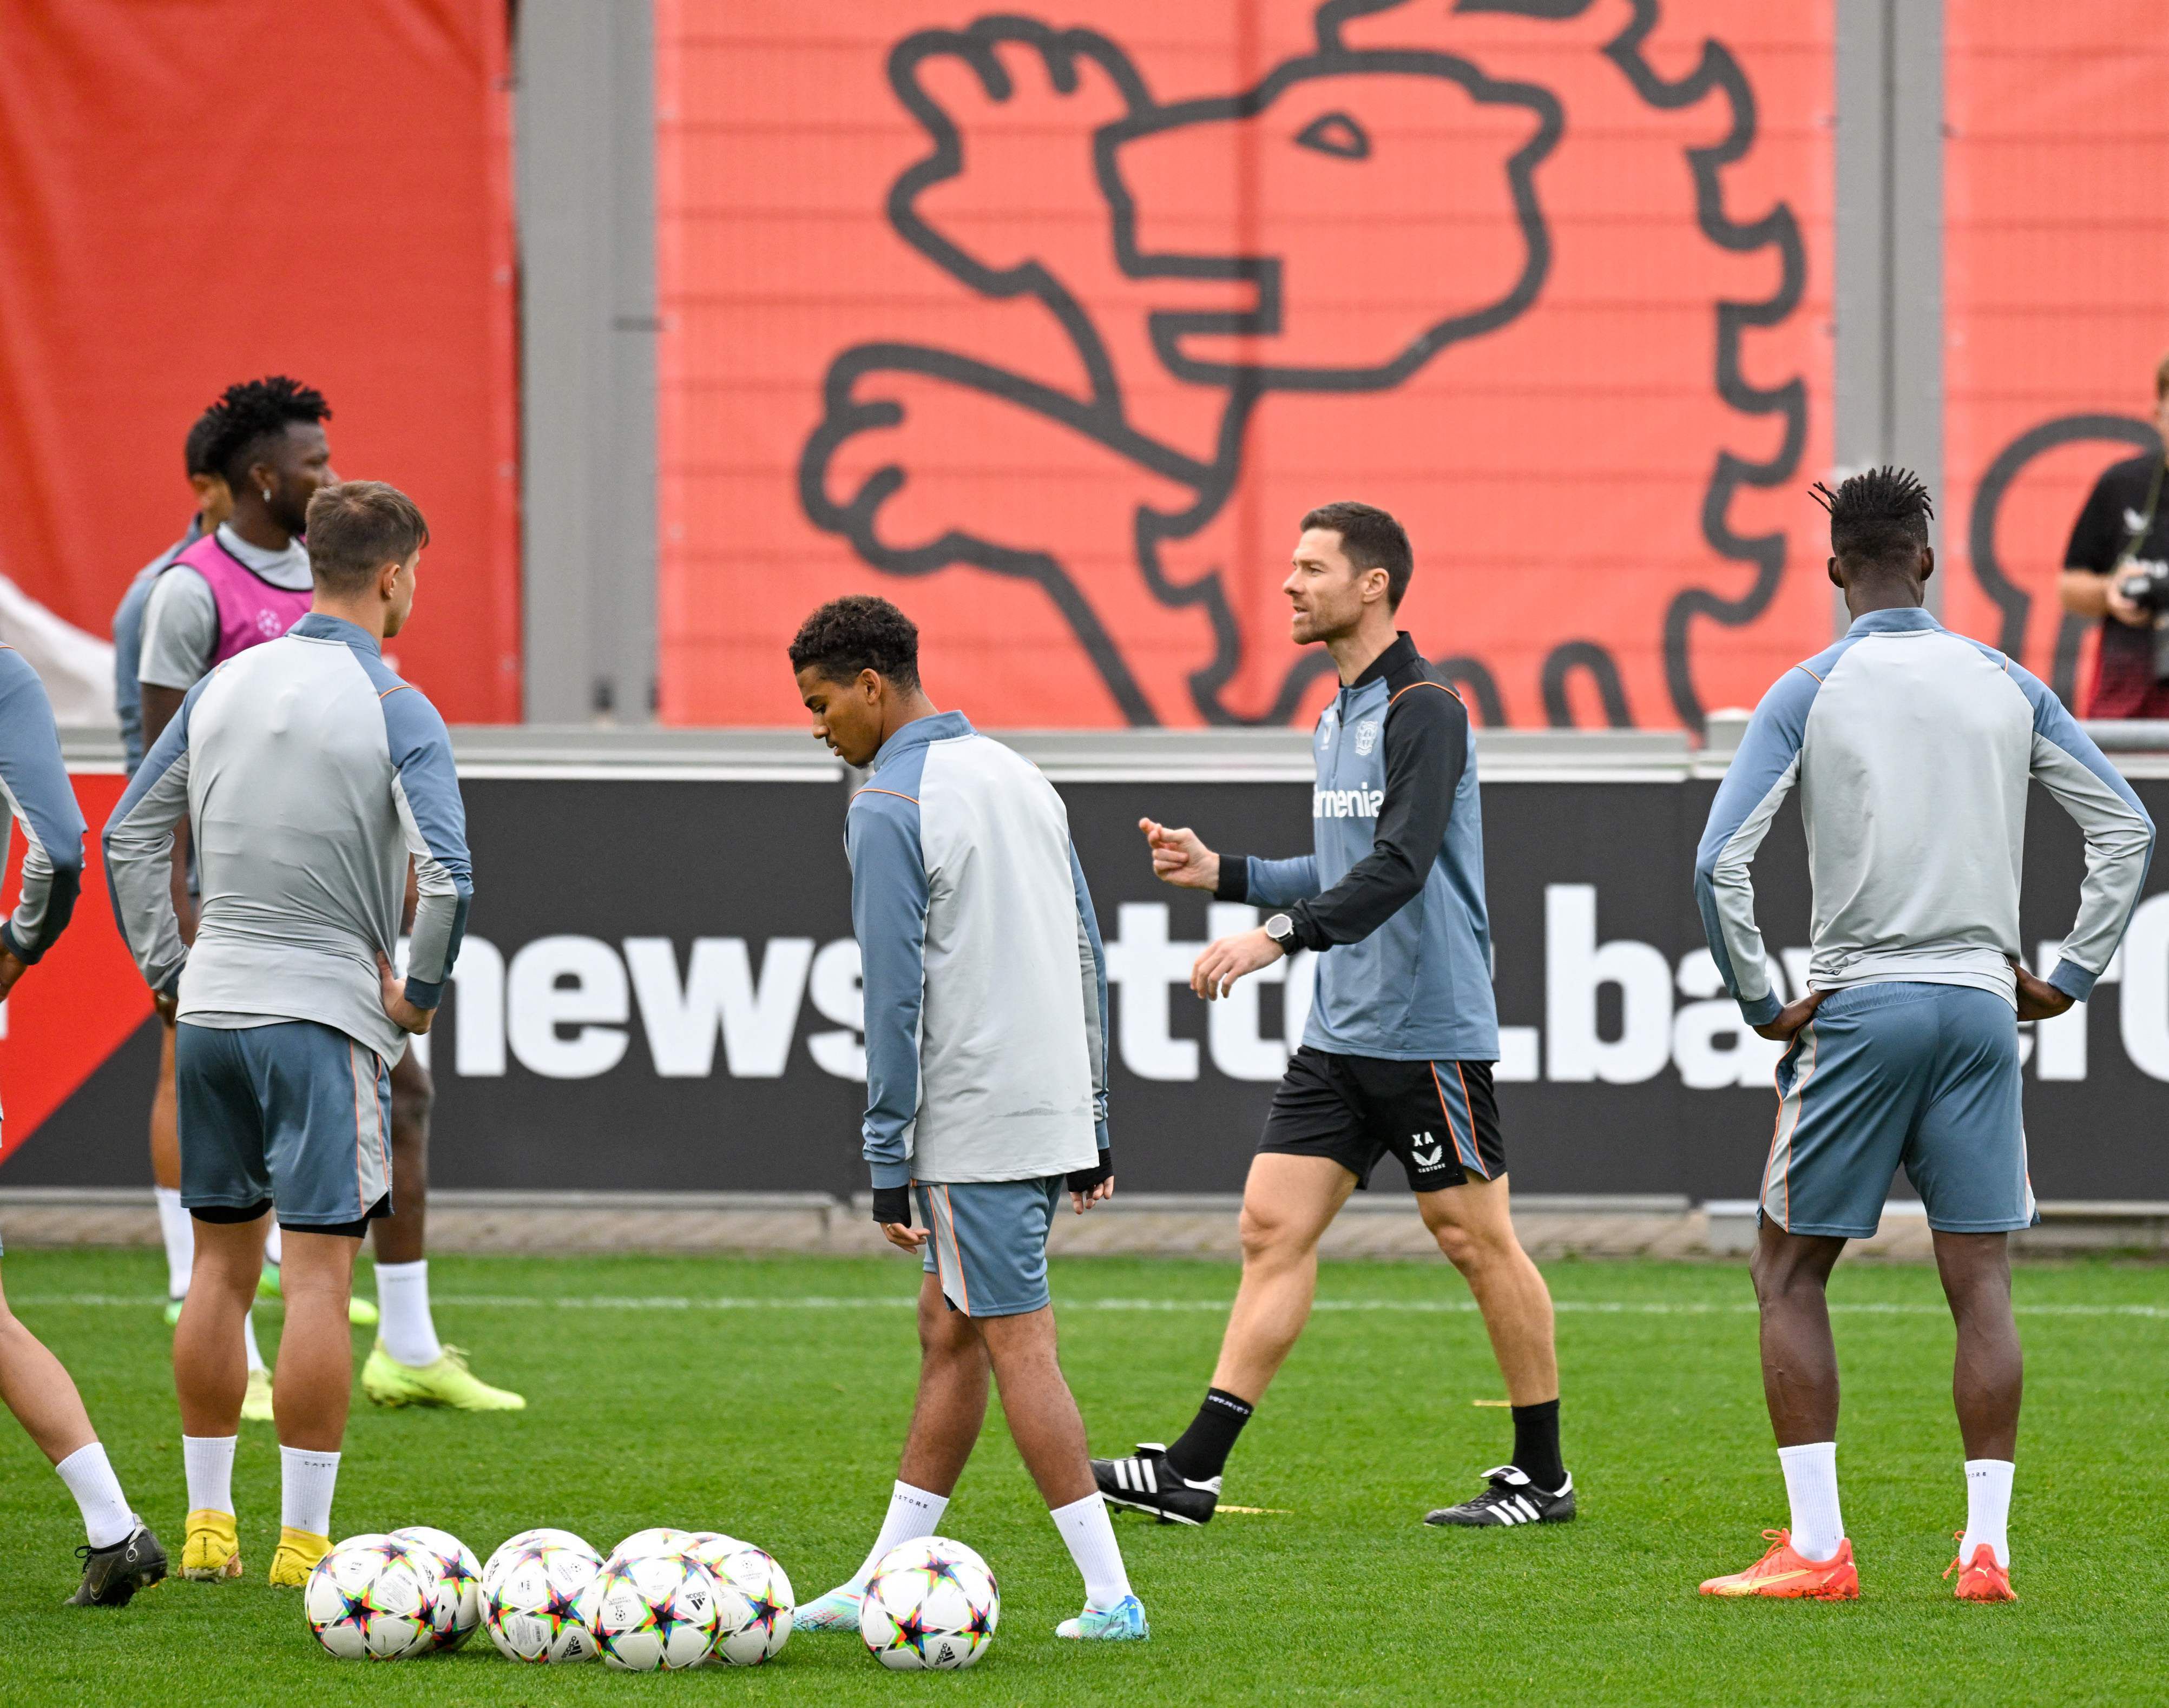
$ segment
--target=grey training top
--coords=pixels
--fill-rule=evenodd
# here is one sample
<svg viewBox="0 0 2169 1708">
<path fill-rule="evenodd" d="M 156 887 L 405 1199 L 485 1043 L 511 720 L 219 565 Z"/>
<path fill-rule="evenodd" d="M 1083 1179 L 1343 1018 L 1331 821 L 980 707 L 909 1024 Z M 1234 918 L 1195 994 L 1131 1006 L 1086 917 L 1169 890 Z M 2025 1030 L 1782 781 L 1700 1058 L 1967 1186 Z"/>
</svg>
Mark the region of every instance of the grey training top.
<svg viewBox="0 0 2169 1708">
<path fill-rule="evenodd" d="M 178 563 L 165 570 L 152 584 L 144 615 L 138 673 L 141 683 L 185 691 L 205 675 L 218 647 L 219 619 L 216 597 L 208 581 L 190 566 Z M 288 591 L 309 592 L 313 580 L 306 548 L 296 540 L 282 551 L 270 551 L 244 541 L 228 524 L 221 524 L 216 531 L 217 543 L 229 554 L 270 584 Z"/>
<path fill-rule="evenodd" d="M 158 580 L 177 556 L 201 537 L 201 514 L 193 517 L 185 535 L 136 573 L 112 619 L 115 700 L 128 774 L 131 776 L 143 758 L 144 743 L 141 722 L 140 667 L 147 605 Z"/>
<path fill-rule="evenodd" d="M 0 646 L 0 796 L 4 796 L 6 816 L 0 817 L 0 870 L 4 868 L 11 821 L 21 826 L 26 841 L 19 906 L 0 928 L 0 944 L 25 964 L 35 964 L 67 927 L 77 895 L 83 866 L 83 840 L 86 827 L 66 772 L 54 717 L 41 682 L 29 665 L 12 648 Z"/>
<path fill-rule="evenodd" d="M 1758 707 L 1713 801 L 1694 869 L 1697 896 L 1716 967 L 1751 1024 L 1769 1024 L 1783 1006 L 1755 918 L 1750 865 L 1781 802 L 1796 786 L 1801 793 L 1813 901 L 1809 987 L 1820 991 L 1877 982 L 1916 982 L 1977 987 L 2015 1002 L 2012 957 L 2022 954 L 2019 907 L 2028 782 L 2038 782 L 2080 827 L 2087 850 L 2076 918 L 2048 982 L 2084 1001 L 2116 950 L 2144 886 L 2155 828 L 2131 789 L 2044 684 L 2000 652 L 1947 631 L 1923 609 L 1870 611 L 1835 645 L 1779 678 Z"/>
<path fill-rule="evenodd" d="M 396 952 L 410 854 L 420 896 L 411 936 L 406 998 L 422 1009 L 436 1007 L 458 951 L 472 890 L 462 807 L 446 728 L 433 705 L 385 667 L 378 642 L 352 623 L 312 611 L 281 637 L 232 657 L 195 687 L 146 758 L 104 828 L 104 849 L 115 913 L 141 971 L 155 990 L 179 992 L 180 1019 L 226 1028 L 301 1019 L 331 1025 L 396 1063 L 408 1036 L 384 1012 L 376 958 Z M 173 829 L 184 811 L 189 818 L 201 881 L 202 913 L 194 950 L 183 946 L 168 890 Z"/>
</svg>

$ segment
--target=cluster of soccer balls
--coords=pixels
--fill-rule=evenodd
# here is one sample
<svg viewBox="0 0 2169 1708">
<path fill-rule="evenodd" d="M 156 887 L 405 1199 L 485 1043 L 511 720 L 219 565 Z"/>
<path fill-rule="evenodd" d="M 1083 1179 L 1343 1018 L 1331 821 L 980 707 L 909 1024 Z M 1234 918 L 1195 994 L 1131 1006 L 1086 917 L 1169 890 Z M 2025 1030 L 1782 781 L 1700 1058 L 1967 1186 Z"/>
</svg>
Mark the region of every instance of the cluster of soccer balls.
<svg viewBox="0 0 2169 1708">
<path fill-rule="evenodd" d="M 795 1603 L 788 1577 L 766 1551 L 720 1533 L 653 1529 L 627 1537 L 605 1559 L 578 1536 L 560 1529 L 530 1529 L 504 1542 L 483 1566 L 460 1540 L 439 1530 L 417 1527 L 343 1540 L 317 1565 L 304 1591 L 304 1610 L 311 1630 L 328 1652 L 343 1658 L 402 1659 L 459 1647 L 480 1626 L 509 1659 L 543 1663 L 594 1660 L 626 1670 L 681 1669 L 708 1663 L 756 1666 L 775 1656 L 789 1637 Z"/>
<path fill-rule="evenodd" d="M 577 1535 L 549 1527 L 526 1530 L 504 1542 L 483 1566 L 457 1537 L 426 1526 L 344 1540 L 317 1565 L 304 1591 L 304 1615 L 318 1642 L 335 1657 L 397 1660 L 460 1647 L 479 1626 L 507 1658 L 540 1664 L 600 1659 L 625 1671 L 678 1670 L 708 1663 L 759 1666 L 781 1652 L 791 1632 L 796 1601 L 787 1575 L 765 1551 L 717 1532 L 653 1528 L 624 1539 L 605 1560 Z M 991 1641 L 1000 1612 L 993 1572 L 973 1549 L 931 1536 L 899 1545 L 877 1563 L 861 1604 L 861 1636 L 883 1665 L 897 1669 L 957 1669 L 973 1664 Z"/>
</svg>

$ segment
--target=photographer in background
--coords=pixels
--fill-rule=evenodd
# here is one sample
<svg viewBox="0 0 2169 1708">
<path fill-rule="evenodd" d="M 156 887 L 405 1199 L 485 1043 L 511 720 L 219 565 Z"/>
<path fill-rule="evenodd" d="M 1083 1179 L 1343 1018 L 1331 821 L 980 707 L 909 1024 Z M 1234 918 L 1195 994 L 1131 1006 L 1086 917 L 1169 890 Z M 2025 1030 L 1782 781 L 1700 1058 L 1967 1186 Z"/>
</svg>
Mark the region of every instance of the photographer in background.
<svg viewBox="0 0 2169 1708">
<path fill-rule="evenodd" d="M 2067 614 L 2102 620 L 2094 680 L 2081 715 L 2102 719 L 2169 719 L 2169 503 L 2165 503 L 2165 450 L 2160 448 L 2112 466 L 2100 476 L 2073 529 L 2060 584 L 2061 604 Z M 2156 431 L 2169 444 L 2169 356 L 2156 371 Z"/>
</svg>

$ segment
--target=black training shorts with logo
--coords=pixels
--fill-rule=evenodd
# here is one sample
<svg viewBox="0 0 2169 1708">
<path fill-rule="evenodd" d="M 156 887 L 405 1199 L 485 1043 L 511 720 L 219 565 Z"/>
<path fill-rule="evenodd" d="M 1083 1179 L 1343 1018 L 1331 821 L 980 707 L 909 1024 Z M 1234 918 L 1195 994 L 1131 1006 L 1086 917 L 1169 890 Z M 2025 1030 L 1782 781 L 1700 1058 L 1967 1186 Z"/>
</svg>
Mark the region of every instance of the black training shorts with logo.
<svg viewBox="0 0 2169 1708">
<path fill-rule="evenodd" d="M 1373 1167 L 1388 1152 L 1400 1160 L 1413 1192 L 1428 1192 L 1500 1176 L 1506 1168 L 1490 1062 L 1405 1061 L 1324 1052 L 1306 1046 L 1298 1050 L 1275 1093 L 1259 1152 L 1327 1157 L 1348 1169 L 1365 1189 Z"/>
</svg>

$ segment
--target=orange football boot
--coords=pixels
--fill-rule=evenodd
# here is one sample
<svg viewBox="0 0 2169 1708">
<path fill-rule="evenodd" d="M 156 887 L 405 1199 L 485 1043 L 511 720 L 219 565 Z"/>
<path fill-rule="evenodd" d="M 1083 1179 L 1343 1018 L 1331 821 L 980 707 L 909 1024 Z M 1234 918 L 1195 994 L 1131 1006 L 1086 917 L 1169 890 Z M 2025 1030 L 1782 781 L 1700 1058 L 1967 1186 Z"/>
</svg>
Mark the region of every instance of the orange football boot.
<svg viewBox="0 0 2169 1708">
<path fill-rule="evenodd" d="M 1761 1535 L 1772 1544 L 1761 1560 L 1744 1571 L 1703 1582 L 1699 1591 L 1705 1595 L 1842 1599 L 1858 1599 L 1859 1582 L 1850 1539 L 1842 1540 L 1836 1553 L 1827 1561 L 1808 1561 L 1792 1548 L 1788 1530 L 1767 1529 Z"/>
<path fill-rule="evenodd" d="M 1997 1564 L 1992 1547 L 1985 1542 L 1975 1546 L 1970 1563 L 1955 1558 L 1943 1575 L 1948 1580 L 1954 1572 L 1958 1575 L 1954 1594 L 1957 1599 L 1980 1602 L 2014 1601 L 2019 1599 L 2011 1584 L 2008 1568 Z M 1961 1543 L 1965 1533 L 1962 1530 L 1953 1534 Z"/>
</svg>

